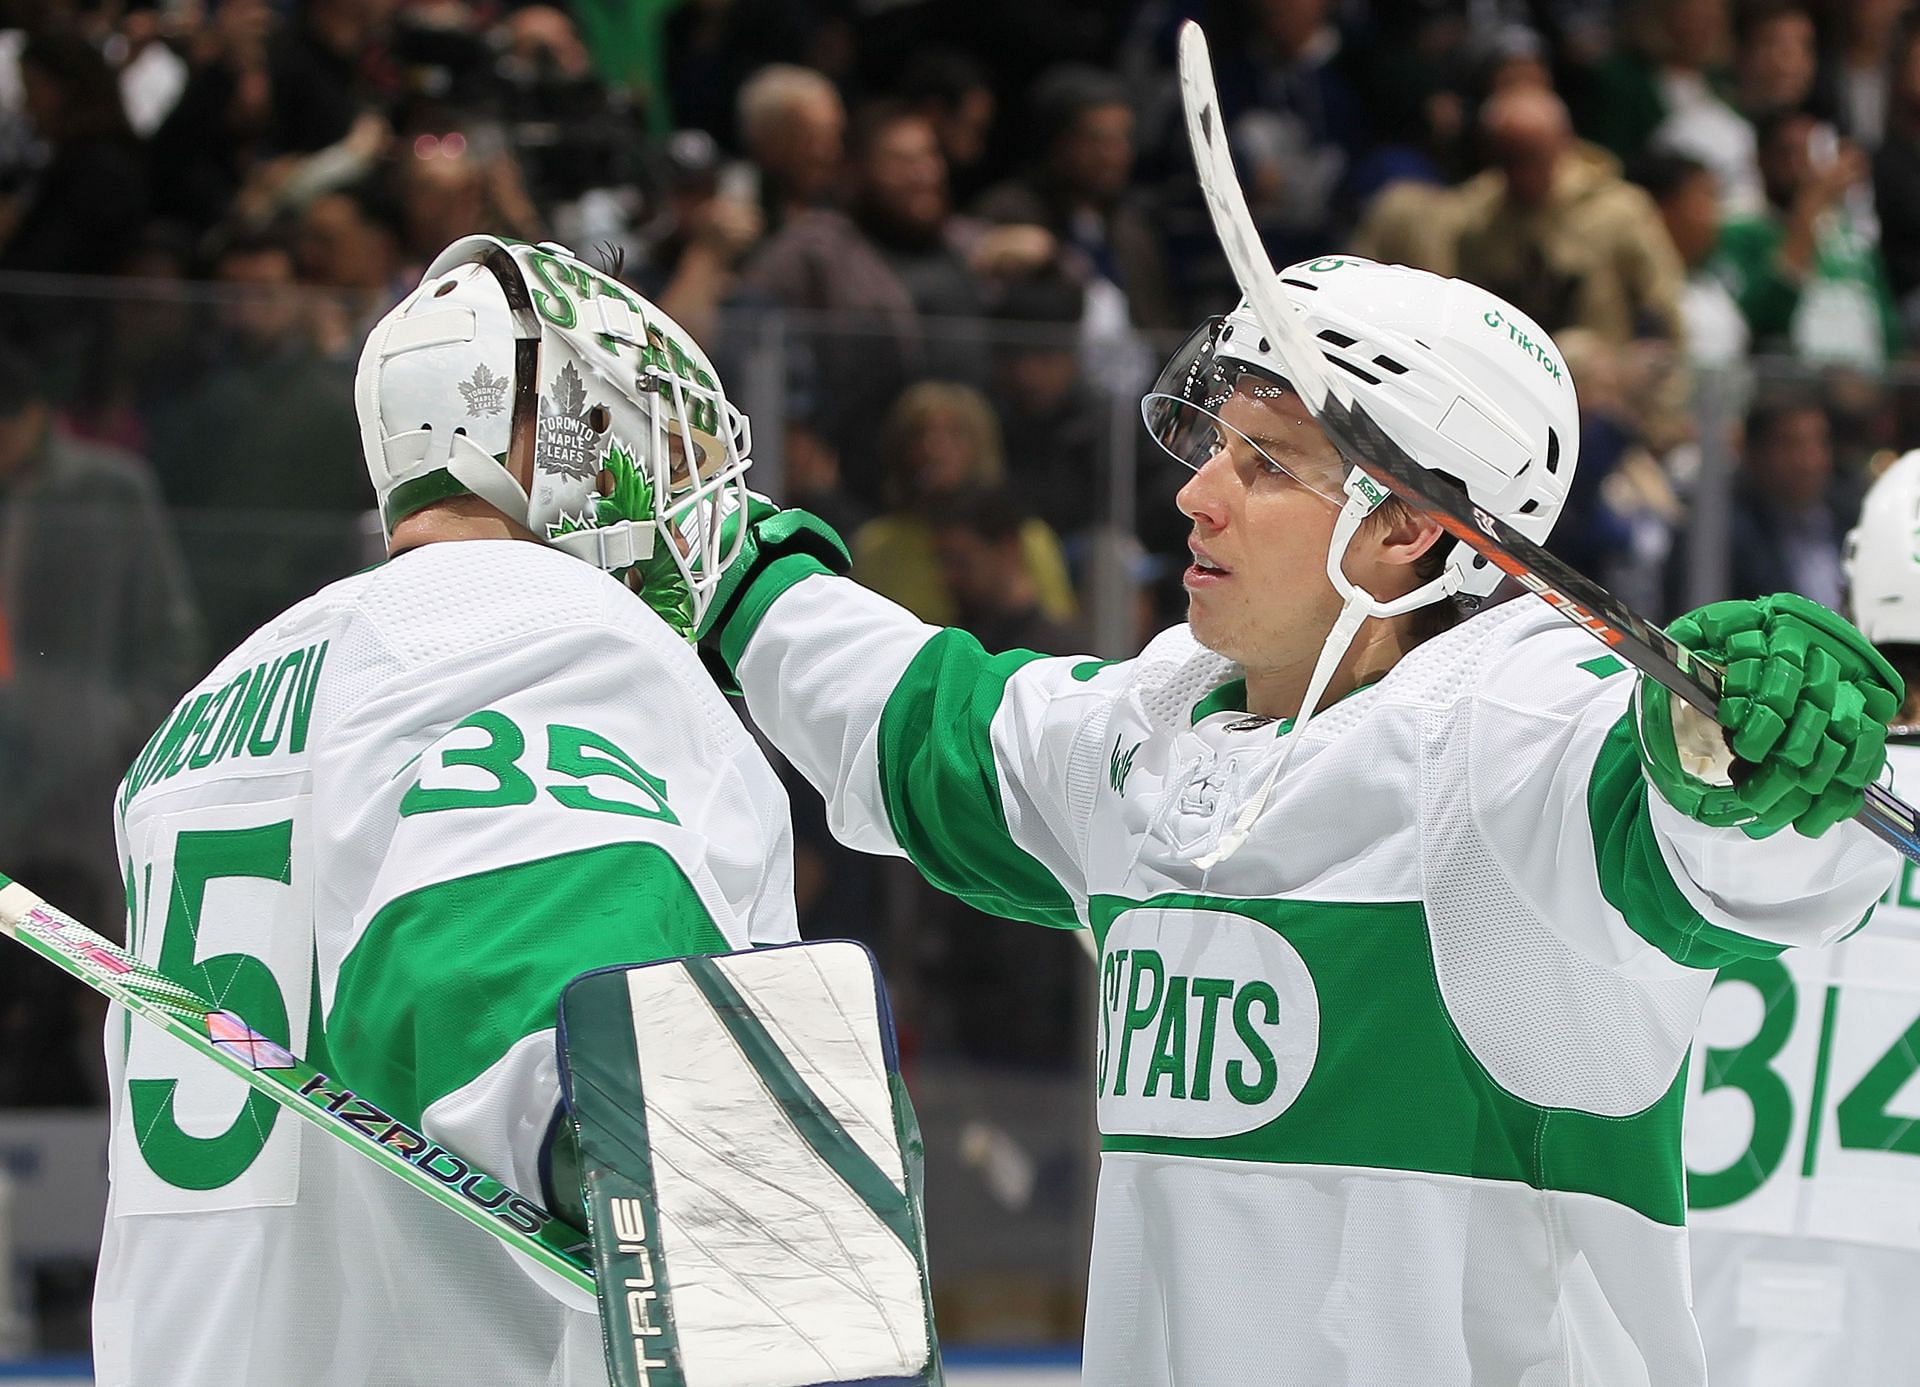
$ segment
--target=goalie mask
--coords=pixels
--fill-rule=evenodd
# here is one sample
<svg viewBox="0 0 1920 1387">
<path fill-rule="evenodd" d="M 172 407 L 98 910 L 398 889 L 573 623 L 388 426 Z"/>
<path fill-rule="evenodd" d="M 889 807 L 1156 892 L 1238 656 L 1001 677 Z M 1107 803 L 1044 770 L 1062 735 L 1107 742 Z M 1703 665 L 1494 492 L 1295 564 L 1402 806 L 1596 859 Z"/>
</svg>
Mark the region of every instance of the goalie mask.
<svg viewBox="0 0 1920 1387">
<path fill-rule="evenodd" d="M 363 446 L 388 540 L 401 519 L 458 494 L 478 496 L 544 541 L 611 573 L 632 578 L 651 607 L 690 637 L 732 553 L 722 549 L 720 518 L 744 501 L 750 439 L 747 420 L 727 400 L 709 360 L 688 334 L 653 305 L 559 246 L 510 244 L 485 235 L 456 240 L 431 263 L 419 287 L 375 325 L 362 352 L 354 386 Z"/>
</svg>

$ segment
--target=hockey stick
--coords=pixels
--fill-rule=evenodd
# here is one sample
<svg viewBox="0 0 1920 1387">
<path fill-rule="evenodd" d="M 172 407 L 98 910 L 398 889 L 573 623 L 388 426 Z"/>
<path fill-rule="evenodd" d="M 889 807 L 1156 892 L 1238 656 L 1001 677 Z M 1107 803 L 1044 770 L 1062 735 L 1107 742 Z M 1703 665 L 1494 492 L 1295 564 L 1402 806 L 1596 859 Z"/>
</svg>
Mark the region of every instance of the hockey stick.
<svg viewBox="0 0 1920 1387">
<path fill-rule="evenodd" d="M 539 1204 L 489 1176 L 327 1076 L 251 1027 L 243 1017 L 224 1011 L 50 905 L 27 888 L 0 873 L 0 931 L 245 1081 L 249 1086 L 322 1129 L 582 1291 L 592 1294 L 596 1283 L 584 1260 L 585 1235 L 547 1213 Z"/>
<path fill-rule="evenodd" d="M 1205 36 L 1197 22 L 1184 22 L 1179 37 L 1179 76 L 1188 132 L 1204 197 L 1220 242 L 1239 286 L 1288 369 L 1289 381 L 1332 442 L 1350 463 L 1416 508 L 1582 629 L 1704 714 L 1717 720 L 1722 672 L 1715 664 L 1690 652 L 1606 591 L 1470 500 L 1464 491 L 1418 465 L 1377 425 L 1338 374 L 1321 366 L 1322 353 L 1307 339 L 1292 304 L 1278 291 L 1276 274 L 1257 233 L 1228 150 Z M 1879 785 L 1870 785 L 1859 817 L 1866 827 L 1911 859 L 1920 860 L 1920 813 Z"/>
</svg>

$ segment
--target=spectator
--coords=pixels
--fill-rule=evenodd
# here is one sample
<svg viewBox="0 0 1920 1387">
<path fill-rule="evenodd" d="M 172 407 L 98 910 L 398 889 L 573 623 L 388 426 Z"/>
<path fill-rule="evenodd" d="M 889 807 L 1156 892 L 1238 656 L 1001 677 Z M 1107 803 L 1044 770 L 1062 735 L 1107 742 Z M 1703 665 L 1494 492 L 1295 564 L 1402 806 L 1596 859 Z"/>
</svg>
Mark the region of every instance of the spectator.
<svg viewBox="0 0 1920 1387">
<path fill-rule="evenodd" d="M 743 148 L 760 170 L 762 207 L 768 226 L 776 232 L 801 212 L 834 203 L 845 155 L 846 111 L 836 88 L 818 71 L 777 63 L 762 69 L 739 88 L 737 121 Z"/>
<path fill-rule="evenodd" d="M 349 321 L 347 334 L 356 345 L 371 325 L 411 287 L 402 272 L 400 238 L 396 213 L 385 205 L 373 185 L 359 185 L 322 194 L 308 204 L 300 216 L 296 239 L 301 282 L 337 293 Z"/>
<path fill-rule="evenodd" d="M 1028 130 L 1036 157 L 1032 167 L 985 193 L 975 210 L 990 221 L 1045 226 L 1059 242 L 1080 251 L 1099 276 L 1124 291 L 1135 326 L 1167 328 L 1178 320 L 1157 231 L 1148 212 L 1128 190 L 1134 162 L 1134 119 L 1126 91 L 1116 78 L 1090 67 L 1064 66 L 1044 74 L 1034 92 Z"/>
<path fill-rule="evenodd" d="M 1214 39 L 1221 106 L 1253 212 L 1277 264 L 1325 251 L 1340 222 L 1338 197 L 1347 170 L 1369 139 L 1367 113 L 1346 70 L 1349 58 L 1340 30 L 1330 20 L 1331 0 L 1241 0 L 1223 8 Z"/>
<path fill-rule="evenodd" d="M 1645 392 L 1635 391 L 1627 355 L 1591 333 L 1575 328 L 1556 339 L 1578 392 L 1580 410 L 1579 461 L 1564 510 L 1547 547 L 1637 611 L 1657 614 L 1665 610 L 1664 574 L 1683 512 L 1677 496 L 1661 465 L 1648 446 L 1640 408 Z"/>
<path fill-rule="evenodd" d="M 52 157 L 24 191 L 0 205 L 0 269 L 76 274 L 102 273 L 116 263 L 138 232 L 148 209 L 145 159 L 128 125 L 113 72 L 91 44 L 71 32 L 51 31 L 29 39 L 20 54 L 26 108 L 36 130 L 50 148 Z"/>
<path fill-rule="evenodd" d="M 1920 24 L 1903 29 L 1893 50 L 1886 126 L 1883 140 L 1873 159 L 1874 202 L 1880 225 L 1884 264 L 1908 339 L 1920 341 L 1920 276 Z"/>
<path fill-rule="evenodd" d="M 1459 233 L 1456 223 L 1462 209 L 1460 189 L 1415 179 L 1402 179 L 1386 184 L 1370 201 L 1346 248 L 1358 256 L 1389 264 L 1402 264 L 1449 276 L 1454 275 Z"/>
<path fill-rule="evenodd" d="M 1796 0 L 1756 0 L 1736 12 L 1734 90 L 1736 107 L 1755 122 L 1770 112 L 1804 107 L 1812 93 L 1819 68 L 1813 18 Z"/>
<path fill-rule="evenodd" d="M 655 220 L 657 232 L 643 262 L 633 267 L 633 280 L 642 292 L 711 352 L 718 346 L 720 306 L 734 288 L 738 265 L 760 240 L 764 225 L 758 201 L 720 187 L 720 150 L 704 130 L 679 131 L 666 142 L 665 202 L 663 214 Z"/>
<path fill-rule="evenodd" d="M 1830 128 L 1804 111 L 1784 111 L 1767 118 L 1760 127 L 1760 159 L 1768 206 L 1761 214 L 1727 221 L 1715 262 L 1740 305 L 1760 352 L 1789 352 L 1808 362 L 1839 362 L 1875 369 L 1899 349 L 1899 326 L 1866 203 L 1868 164 L 1858 147 L 1836 140 Z"/>
<path fill-rule="evenodd" d="M 784 489 L 783 503 L 802 508 L 826 521 L 841 537 L 851 539 L 873 516 L 873 509 L 851 495 L 843 484 L 838 450 L 816 430 L 797 421 L 786 428 L 782 454 Z"/>
<path fill-rule="evenodd" d="M 528 193 L 516 158 L 496 126 L 480 122 L 467 129 L 416 132 L 406 141 L 394 175 L 407 262 L 402 275 L 414 276 L 436 252 L 462 235 L 487 232 L 525 241 L 544 240 L 544 224 Z"/>
<path fill-rule="evenodd" d="M 1842 133 L 1869 151 L 1878 151 L 1885 134 L 1896 53 L 1903 45 L 1901 19 L 1909 0 L 1852 0 L 1835 8 L 1842 33 L 1821 84 L 1827 94 L 1825 105 L 1833 111 Z"/>
<path fill-rule="evenodd" d="M 125 253 L 115 270 L 124 281 L 107 309 L 102 347 L 88 358 L 62 425 L 76 437 L 117 446 L 145 457 L 153 453 L 152 425 L 194 381 L 206 362 L 205 334 L 188 280 L 194 265 L 192 237 L 184 228 L 154 223 Z"/>
<path fill-rule="evenodd" d="M 362 57 L 384 36 L 391 7 L 387 0 L 308 0 L 295 11 L 296 18 L 269 42 L 267 57 L 272 95 L 267 147 L 271 153 L 314 153 L 345 139 L 357 118 L 370 106 L 371 93 L 362 71 Z"/>
<path fill-rule="evenodd" d="M 286 24 L 277 24 L 265 0 L 222 0 L 195 55 L 196 65 L 178 102 L 154 138 L 159 206 L 165 214 L 206 228 L 229 215 L 234 196 L 253 179 L 268 179 L 268 191 L 256 190 L 257 198 L 291 178 L 308 157 L 345 145 L 343 158 L 354 172 L 362 170 L 374 140 L 364 122 L 375 121 L 376 93 L 363 70 L 363 55 L 376 46 L 388 28 L 386 0 L 309 0 Z"/>
<path fill-rule="evenodd" d="M 211 632 L 218 642 L 236 643 L 261 621 L 358 565 L 357 519 L 373 505 L 365 478 L 339 462 L 357 455 L 360 445 L 347 362 L 324 358 L 316 340 L 316 311 L 325 301 L 298 286 L 294 250 L 288 237 L 270 232 L 231 238 L 213 263 L 223 343 L 213 366 L 156 426 L 155 460 L 171 503 L 186 510 L 197 586 L 208 595 Z"/>
<path fill-rule="evenodd" d="M 933 624 L 953 624 L 959 607 L 940 570 L 934 539 L 936 517 L 964 490 L 1001 483 L 1005 477 L 1000 428 L 986 399 L 967 385 L 924 380 L 908 389 L 891 410 L 882 429 L 882 444 L 887 465 L 887 512 L 862 527 L 852 538 L 855 577 Z M 1075 614 L 1075 602 L 1057 537 L 1043 522 L 1031 518 L 1021 526 L 1021 547 L 1043 616 L 1065 622 Z"/>
<path fill-rule="evenodd" d="M 852 190 L 847 213 L 819 208 L 793 220 L 761 248 L 742 274 L 745 288 L 783 307 L 836 312 L 818 338 L 801 338 L 800 347 L 813 355 L 818 416 L 805 419 L 841 451 L 847 483 L 857 497 L 870 500 L 879 491 L 870 425 L 909 377 L 934 375 L 984 387 L 988 371 L 985 341 L 956 323 L 943 323 L 937 332 L 922 332 L 922 317 L 979 321 L 991 301 L 990 281 L 1029 272 L 1053 259 L 1055 244 L 1045 229 L 1032 226 L 992 226 L 952 214 L 935 133 L 926 118 L 887 102 L 864 111 L 854 133 Z"/>
<path fill-rule="evenodd" d="M 1858 511 L 1859 496 L 1850 484 L 1836 476 L 1827 414 L 1818 402 L 1801 396 L 1763 400 L 1748 414 L 1745 459 L 1731 519 L 1732 575 L 1727 598 L 1749 598 L 1770 592 L 1793 591 L 1838 610 L 1843 600 L 1842 543 Z"/>
<path fill-rule="evenodd" d="M 1088 378 L 1076 349 L 1076 328 L 1082 316 L 1085 292 L 1080 284 L 1062 273 L 1043 273 L 1012 281 L 996 306 L 994 389 L 992 395 L 1004 435 L 1017 441 L 1021 456 L 1036 460 L 1020 477 L 1021 497 L 1030 510 L 1073 545 L 1077 532 L 1099 522 L 1111 502 L 1107 490 L 1111 405 Z M 1178 518 L 1169 490 L 1162 494 L 1167 514 Z M 1143 469 L 1159 480 L 1169 475 L 1166 469 Z M 1184 551 L 1185 524 L 1180 525 L 1177 541 Z"/>
<path fill-rule="evenodd" d="M 996 106 L 993 88 L 981 66 L 965 53 L 955 49 L 926 49 L 916 54 L 899 79 L 899 95 L 904 104 L 932 122 L 947 169 L 952 194 L 957 205 L 971 204 L 981 191 Z"/>
<path fill-rule="evenodd" d="M 50 860 L 86 873 L 101 899 L 118 897 L 119 872 L 104 809 L 123 770 L 175 699 L 201 670 L 203 635 L 175 537 L 147 464 L 129 453 L 70 438 L 56 426 L 52 405 L 35 365 L 10 348 L 0 346 L 0 763 L 7 769 L 7 794 L 0 798 L 0 844 L 6 861 Z"/>
<path fill-rule="evenodd" d="M 1492 98 L 1481 118 L 1494 164 L 1460 189 L 1455 273 L 1508 299 L 1552 333 L 1574 326 L 1590 329 L 1615 346 L 1647 335 L 1677 342 L 1681 330 L 1679 301 L 1685 277 L 1680 261 L 1649 197 L 1621 178 L 1617 162 L 1602 150 L 1574 140 L 1564 104 L 1551 92 L 1522 88 Z"/>
<path fill-rule="evenodd" d="M 180 98 L 152 138 L 156 209 L 161 215 L 204 229 L 225 215 L 236 192 L 265 147 L 273 96 L 267 53 L 274 18 L 265 0 L 223 0 L 189 49 L 192 71 Z"/>
<path fill-rule="evenodd" d="M 1053 620 L 1041 610 L 1039 592 L 1026 556 L 1026 534 L 1033 517 L 1006 485 L 965 489 L 945 501 L 934 522 L 933 538 L 940 574 L 957 612 L 956 624 L 974 634 L 989 651 L 1022 649 L 1069 655 L 1085 647 L 1084 638 L 1074 626 Z"/>
<path fill-rule="evenodd" d="M 667 94 L 668 103 L 648 103 L 653 132 L 660 137 L 676 127 L 705 129 L 727 149 L 753 148 L 739 99 L 765 73 L 767 65 L 806 62 L 810 38 L 818 20 L 813 6 L 788 0 L 700 0 L 675 6 L 665 19 L 663 41 L 652 46 L 664 69 L 656 86 Z M 603 33 L 614 16 L 637 28 L 647 14 L 667 7 L 635 7 L 622 0 L 599 0 L 575 7 L 594 46 L 596 59 L 612 80 L 636 86 L 631 77 L 605 62 Z"/>
<path fill-rule="evenodd" d="M 178 101 L 185 87 L 190 70 L 182 57 L 164 40 L 165 20 L 152 9 L 130 9 L 121 21 L 115 41 L 125 46 L 125 56 L 118 61 L 117 83 L 130 126 L 140 139 L 150 139 Z"/>
<path fill-rule="evenodd" d="M 1717 180 L 1712 170 L 1697 160 L 1679 153 L 1654 153 L 1643 157 L 1634 170 L 1634 180 L 1653 198 L 1687 275 L 1680 303 L 1687 357 L 1697 368 L 1724 369 L 1744 364 L 1750 345 L 1750 333 L 1741 310 L 1724 283 L 1711 269 L 1712 256 L 1719 242 L 1722 223 Z"/>
<path fill-rule="evenodd" d="M 1729 38 L 1728 0 L 1631 0 L 1622 21 L 1623 51 L 1599 66 L 1581 90 L 1580 128 L 1621 160 L 1628 162 L 1650 148 L 1684 153 L 1709 166 L 1718 179 L 1724 210 L 1730 214 L 1754 210 L 1762 203 L 1752 126 L 1721 97 L 1715 81 Z"/>
</svg>

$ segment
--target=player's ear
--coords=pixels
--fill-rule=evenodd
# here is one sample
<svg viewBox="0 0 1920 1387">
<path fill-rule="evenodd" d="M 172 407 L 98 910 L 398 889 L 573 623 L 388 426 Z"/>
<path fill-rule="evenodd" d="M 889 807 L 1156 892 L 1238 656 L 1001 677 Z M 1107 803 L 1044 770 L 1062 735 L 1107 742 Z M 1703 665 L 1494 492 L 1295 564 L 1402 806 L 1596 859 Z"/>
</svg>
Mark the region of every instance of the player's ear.
<svg viewBox="0 0 1920 1387">
<path fill-rule="evenodd" d="M 1379 556 L 1385 563 L 1411 566 L 1432 549 L 1444 534 L 1438 523 L 1394 496 L 1384 502 L 1371 518 L 1379 545 Z"/>
</svg>

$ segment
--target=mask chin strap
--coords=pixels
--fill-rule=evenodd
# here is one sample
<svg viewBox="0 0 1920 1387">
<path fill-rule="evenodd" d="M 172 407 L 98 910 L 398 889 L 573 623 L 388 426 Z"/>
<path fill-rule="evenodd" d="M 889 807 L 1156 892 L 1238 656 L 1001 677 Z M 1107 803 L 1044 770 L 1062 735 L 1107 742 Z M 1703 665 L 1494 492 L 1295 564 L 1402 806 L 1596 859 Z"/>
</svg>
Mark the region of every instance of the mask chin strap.
<svg viewBox="0 0 1920 1387">
<path fill-rule="evenodd" d="M 1386 497 L 1359 469 L 1352 469 L 1343 488 L 1348 498 L 1336 521 L 1326 560 L 1327 576 L 1345 601 L 1324 642 L 1298 713 L 1281 749 L 1253 797 L 1248 800 L 1218 844 L 1208 853 L 1190 860 L 1204 871 L 1232 857 L 1246 841 L 1269 800 L 1273 788 L 1313 716 L 1333 674 L 1365 621 L 1371 617 L 1389 618 L 1404 615 L 1446 597 L 1458 588 L 1459 576 L 1449 567 L 1441 575 L 1392 602 L 1380 602 L 1345 576 L 1343 565 L 1346 550 L 1362 523 Z"/>
<path fill-rule="evenodd" d="M 650 557 L 654 553 L 656 522 L 623 520 L 607 526 L 594 526 L 547 538 L 546 543 L 608 572 L 618 571 Z"/>
</svg>

